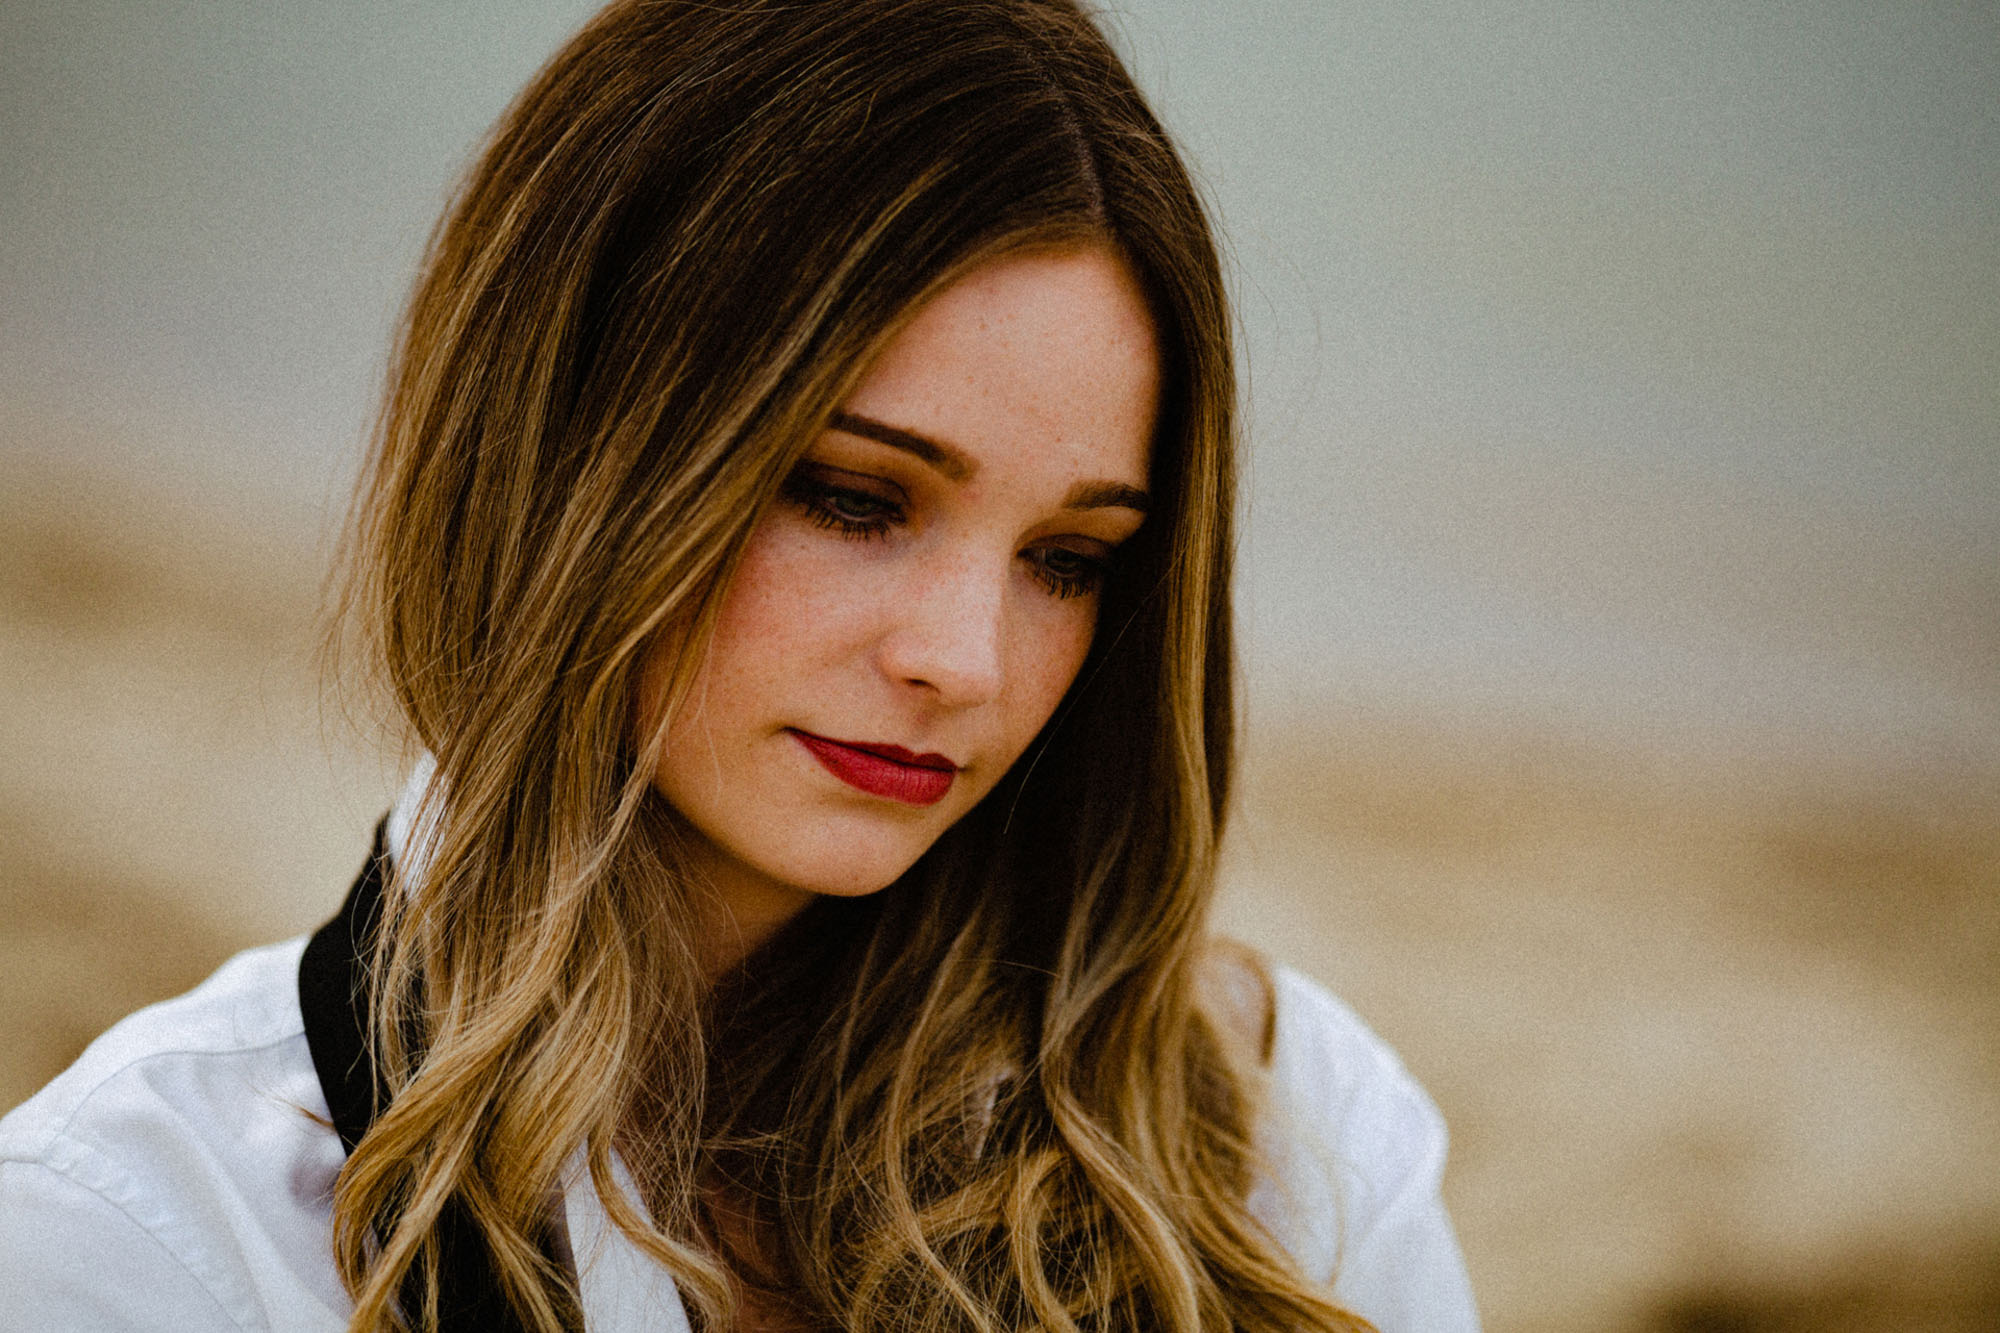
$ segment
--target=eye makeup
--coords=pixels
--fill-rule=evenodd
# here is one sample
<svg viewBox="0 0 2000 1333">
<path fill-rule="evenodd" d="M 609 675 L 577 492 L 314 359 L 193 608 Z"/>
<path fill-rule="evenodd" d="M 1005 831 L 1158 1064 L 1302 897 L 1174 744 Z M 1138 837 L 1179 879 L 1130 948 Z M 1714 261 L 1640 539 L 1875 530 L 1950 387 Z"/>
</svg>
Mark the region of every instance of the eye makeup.
<svg viewBox="0 0 2000 1333">
<path fill-rule="evenodd" d="M 850 537 L 869 539 L 884 536 L 891 526 L 905 521 L 906 511 L 900 488 L 864 475 L 805 462 L 794 470 L 781 489 L 782 499 L 798 508 L 812 522 Z"/>
<path fill-rule="evenodd" d="M 1110 556 L 1097 557 L 1059 545 L 1038 547 L 1028 554 L 1034 577 L 1054 596 L 1064 600 L 1096 593 L 1102 586 L 1111 564 Z"/>
<path fill-rule="evenodd" d="M 781 498 L 814 524 L 855 540 L 877 540 L 908 521 L 908 503 L 902 486 L 877 477 L 807 460 L 797 467 L 781 488 Z M 1094 594 L 1101 588 L 1113 562 L 1115 547 L 1099 554 L 1056 539 L 1037 543 L 1020 552 L 1032 578 L 1050 595 L 1062 601 Z M 1091 538 L 1091 546 L 1103 545 Z"/>
</svg>

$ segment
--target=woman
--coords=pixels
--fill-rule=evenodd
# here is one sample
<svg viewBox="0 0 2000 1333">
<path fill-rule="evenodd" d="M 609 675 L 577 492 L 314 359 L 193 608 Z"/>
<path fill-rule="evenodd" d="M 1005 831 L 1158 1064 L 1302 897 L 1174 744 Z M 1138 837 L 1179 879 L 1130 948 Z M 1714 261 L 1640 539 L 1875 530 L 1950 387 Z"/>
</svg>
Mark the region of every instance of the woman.
<svg viewBox="0 0 2000 1333">
<path fill-rule="evenodd" d="M 926 1329 L 1468 1329 L 1472 1310 L 1436 1191 L 1443 1135 L 1428 1101 L 1366 1030 L 1310 983 L 1216 946 L 1204 927 L 1229 779 L 1233 370 L 1223 287 L 1203 211 L 1171 146 L 1098 32 L 1064 0 L 891 0 L 715 5 L 620 0 L 562 50 L 502 121 L 439 231 L 408 314 L 352 535 L 348 610 L 425 758 L 341 914 L 313 939 L 239 957 L 200 990 L 122 1023 L 0 1132 L 5 1277 L 47 1327 Z"/>
</svg>

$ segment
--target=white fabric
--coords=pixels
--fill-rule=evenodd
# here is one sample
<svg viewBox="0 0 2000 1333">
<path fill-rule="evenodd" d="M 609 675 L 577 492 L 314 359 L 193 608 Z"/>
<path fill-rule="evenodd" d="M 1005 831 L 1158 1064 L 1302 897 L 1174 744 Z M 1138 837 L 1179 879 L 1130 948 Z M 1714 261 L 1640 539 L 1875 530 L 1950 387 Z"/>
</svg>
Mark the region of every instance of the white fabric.
<svg viewBox="0 0 2000 1333">
<path fill-rule="evenodd" d="M 570 1185 L 565 1191 L 565 1220 L 578 1275 L 586 1331 L 655 1329 L 660 1333 L 691 1333 L 691 1325 L 673 1280 L 615 1229 L 596 1191 L 590 1187 L 580 1156 L 572 1164 Z M 632 1206 L 639 1208 L 637 1189 L 615 1151 L 612 1160 L 615 1183 Z"/>
<path fill-rule="evenodd" d="M 306 1045 L 295 985 L 303 938 L 239 954 L 194 992 L 139 1012 L 115 1026 L 54 1082 L 0 1122 L 0 1330 L 344 1330 L 349 1306 L 331 1265 L 330 1193 L 343 1159 Z M 1386 1333 L 1455 1333 L 1478 1328 L 1457 1247 L 1437 1192 L 1446 1141 L 1438 1113 L 1384 1045 L 1335 999 L 1295 972 L 1279 972 L 1275 1071 L 1283 1108 L 1265 1135 L 1280 1169 L 1252 1202 L 1314 1276 L 1338 1273 L 1335 1296 Z M 588 1182 L 566 1191 L 565 1210 L 591 1333 L 688 1327 L 671 1281 L 610 1228 Z"/>
<path fill-rule="evenodd" d="M 71 1068 L 0 1122 L 0 1331 L 143 1330 L 171 1333 L 232 1329 L 310 1333 L 343 1331 L 350 1307 L 331 1262 L 330 1198 L 343 1155 L 308 1052 L 296 987 L 303 938 L 240 953 L 193 992 L 133 1014 L 97 1040 Z M 1335 1298 L 1388 1333 L 1470 1333 L 1479 1327 L 1457 1245 L 1438 1193 L 1447 1140 L 1439 1113 L 1389 1049 L 1335 998 L 1295 971 L 1277 974 L 1275 1108 L 1261 1135 L 1277 1170 L 1253 1195 L 1252 1206 L 1315 1278 L 1337 1274 Z M 563 1204 L 589 1333 L 689 1328 L 672 1280 L 610 1227 L 594 1190 L 574 1172 Z"/>
</svg>

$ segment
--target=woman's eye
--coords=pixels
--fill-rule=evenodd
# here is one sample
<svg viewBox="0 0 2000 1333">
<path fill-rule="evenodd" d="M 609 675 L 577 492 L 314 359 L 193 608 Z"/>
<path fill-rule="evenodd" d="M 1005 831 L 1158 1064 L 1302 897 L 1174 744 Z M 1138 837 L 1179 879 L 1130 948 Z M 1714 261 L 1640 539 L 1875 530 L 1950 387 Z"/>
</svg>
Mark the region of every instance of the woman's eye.
<svg viewBox="0 0 2000 1333">
<path fill-rule="evenodd" d="M 1097 592 L 1103 584 L 1109 563 L 1107 559 L 1091 556 L 1063 546 L 1040 548 L 1029 553 L 1028 558 L 1035 577 L 1054 596 L 1064 599 L 1088 595 Z"/>
<path fill-rule="evenodd" d="M 784 498 L 796 506 L 813 522 L 846 535 L 867 538 L 881 535 L 903 518 L 902 506 L 897 501 L 802 472 L 788 479 L 783 489 Z"/>
</svg>

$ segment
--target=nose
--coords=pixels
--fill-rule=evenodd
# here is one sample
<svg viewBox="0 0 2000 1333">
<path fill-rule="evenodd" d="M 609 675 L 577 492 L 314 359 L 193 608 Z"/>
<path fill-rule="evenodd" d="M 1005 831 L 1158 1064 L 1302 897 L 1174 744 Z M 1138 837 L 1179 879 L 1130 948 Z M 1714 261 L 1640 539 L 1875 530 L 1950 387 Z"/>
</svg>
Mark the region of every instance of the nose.
<svg viewBox="0 0 2000 1333">
<path fill-rule="evenodd" d="M 877 650 L 880 669 L 893 680 L 932 693 L 939 704 L 960 709 L 988 702 L 999 694 L 1003 680 L 1004 623 L 1006 614 L 1007 570 L 984 567 L 984 562 L 962 555 L 926 563 L 898 588 Z"/>
</svg>

